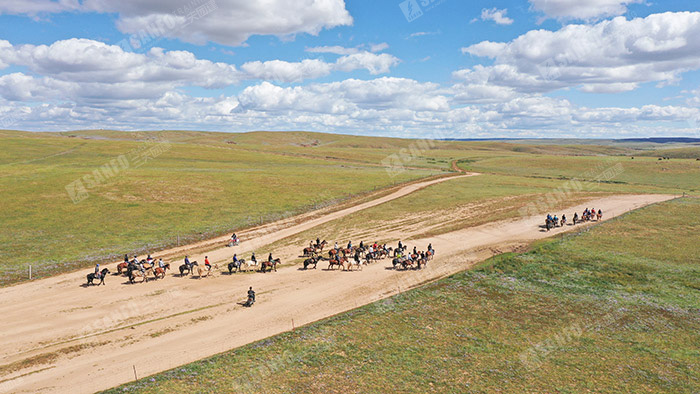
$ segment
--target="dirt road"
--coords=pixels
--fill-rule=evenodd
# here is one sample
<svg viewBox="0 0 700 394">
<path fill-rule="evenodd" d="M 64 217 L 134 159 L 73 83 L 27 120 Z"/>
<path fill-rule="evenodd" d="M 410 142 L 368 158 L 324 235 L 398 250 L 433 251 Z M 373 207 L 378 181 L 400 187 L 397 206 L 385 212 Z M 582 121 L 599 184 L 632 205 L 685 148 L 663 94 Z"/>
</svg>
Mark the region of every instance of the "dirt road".
<svg viewBox="0 0 700 394">
<path fill-rule="evenodd" d="M 83 289 L 84 275 L 68 274 L 6 288 L 0 290 L 0 333 L 0 392 L 16 392 L 87 393 L 115 386 L 134 379 L 134 366 L 138 375 L 142 377 L 255 341 L 394 294 L 422 283 L 460 271 L 492 255 L 517 249 L 535 240 L 573 229 L 569 226 L 548 232 L 540 232 L 541 217 L 529 217 L 465 229 L 427 239 L 409 240 L 409 246 L 417 245 L 421 249 L 431 242 L 437 251 L 437 256 L 425 270 L 404 272 L 385 269 L 391 265 L 388 259 L 366 267 L 360 272 L 327 271 L 324 263 L 315 270 L 304 271 L 295 266 L 282 267 L 276 272 L 265 274 L 255 273 L 227 275 L 220 273 L 202 279 L 172 277 L 146 284 L 126 285 L 123 277 L 109 276 L 106 286 Z M 234 251 L 238 253 L 265 245 L 321 224 L 413 192 L 429 185 L 418 183 L 376 200 L 268 233 L 234 248 L 222 248 L 206 252 L 211 261 L 228 260 Z M 673 198 L 665 195 L 624 195 L 593 200 L 586 205 L 604 208 L 606 220 L 640 207 Z M 258 303 L 251 309 L 240 307 L 249 285 L 258 291 Z M 275 252 L 282 258 L 297 254 L 304 245 Z M 582 211 L 584 206 L 576 206 L 568 211 Z M 202 259 L 202 254 L 191 259 Z"/>
</svg>

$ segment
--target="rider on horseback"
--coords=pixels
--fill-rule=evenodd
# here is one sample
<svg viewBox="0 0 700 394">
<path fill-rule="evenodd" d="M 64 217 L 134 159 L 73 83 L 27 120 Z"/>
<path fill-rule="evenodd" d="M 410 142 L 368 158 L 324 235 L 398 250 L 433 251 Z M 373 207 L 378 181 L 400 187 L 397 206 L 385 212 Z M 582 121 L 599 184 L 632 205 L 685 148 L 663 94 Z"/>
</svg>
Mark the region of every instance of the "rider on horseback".
<svg viewBox="0 0 700 394">
<path fill-rule="evenodd" d="M 257 261 L 255 256 L 255 252 L 252 252 L 251 258 L 251 262 L 252 260 L 254 264 L 257 264 Z"/>
<path fill-rule="evenodd" d="M 268 260 L 268 262 L 272 262 L 273 260 L 272 253 L 269 253 Z"/>
<path fill-rule="evenodd" d="M 352 247 L 352 241 L 349 241 L 347 247 L 347 249 L 351 249 Z"/>
<path fill-rule="evenodd" d="M 212 267 L 208 259 L 208 256 L 205 256 L 205 267 L 209 270 L 211 270 Z"/>
<path fill-rule="evenodd" d="M 164 262 L 163 262 L 162 258 L 159 258 L 158 265 L 162 270 L 165 266 Z"/>
<path fill-rule="evenodd" d="M 94 277 L 97 279 L 100 279 L 100 273 L 99 264 L 100 263 L 96 264 L 95 269 Z"/>
<path fill-rule="evenodd" d="M 189 259 L 188 258 L 187 254 L 184 259 L 184 264 L 188 267 L 186 268 L 191 269 L 192 267 L 192 265 Z"/>
<path fill-rule="evenodd" d="M 252 288 L 252 285 L 247 292 L 248 298 L 245 304 L 247 306 L 252 306 L 252 305 L 255 301 L 255 292 Z"/>
</svg>

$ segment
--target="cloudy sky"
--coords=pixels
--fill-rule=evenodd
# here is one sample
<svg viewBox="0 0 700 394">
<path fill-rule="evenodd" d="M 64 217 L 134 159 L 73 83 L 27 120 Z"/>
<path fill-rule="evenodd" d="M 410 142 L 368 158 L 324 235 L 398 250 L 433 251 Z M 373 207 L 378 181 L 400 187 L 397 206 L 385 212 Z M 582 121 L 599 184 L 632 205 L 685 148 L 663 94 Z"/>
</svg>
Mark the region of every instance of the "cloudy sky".
<svg viewBox="0 0 700 394">
<path fill-rule="evenodd" d="M 183 129 L 227 131 L 274 130 L 303 130 L 411 137 L 475 138 L 492 137 L 591 137 L 700 136 L 700 2 L 669 0 L 516 0 L 484 1 L 439 0 L 148 0 L 1 0 L 0 5 L 0 129 L 63 130 L 94 128 L 133 130 Z"/>
</svg>

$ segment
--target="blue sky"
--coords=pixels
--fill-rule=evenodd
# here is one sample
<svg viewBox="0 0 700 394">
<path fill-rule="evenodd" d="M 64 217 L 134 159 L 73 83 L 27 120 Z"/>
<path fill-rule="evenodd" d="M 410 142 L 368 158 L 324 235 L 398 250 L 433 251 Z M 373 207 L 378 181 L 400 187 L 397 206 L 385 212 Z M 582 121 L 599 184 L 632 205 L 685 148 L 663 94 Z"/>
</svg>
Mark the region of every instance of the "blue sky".
<svg viewBox="0 0 700 394">
<path fill-rule="evenodd" d="M 577 137 L 700 136 L 700 4 L 679 1 L 651 2 L 640 0 L 513 0 L 494 1 L 420 0 L 374 2 L 333 0 L 266 1 L 264 5 L 250 0 L 119 0 L 4 0 L 0 5 L 0 128 L 50 131 L 95 128 L 134 130 L 183 129 L 229 131 L 270 130 L 304 130 L 404 137 L 482 138 L 487 137 Z M 409 6 L 418 13 L 407 17 L 404 11 Z"/>
</svg>

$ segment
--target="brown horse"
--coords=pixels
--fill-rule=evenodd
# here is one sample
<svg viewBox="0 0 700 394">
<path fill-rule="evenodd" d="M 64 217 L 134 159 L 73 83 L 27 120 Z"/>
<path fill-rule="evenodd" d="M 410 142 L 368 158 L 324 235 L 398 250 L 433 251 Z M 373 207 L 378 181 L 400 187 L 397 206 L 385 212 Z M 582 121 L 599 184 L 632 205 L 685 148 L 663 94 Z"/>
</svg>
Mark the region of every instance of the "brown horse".
<svg viewBox="0 0 700 394">
<path fill-rule="evenodd" d="M 129 264 L 128 262 L 122 262 L 117 265 L 117 272 L 120 276 L 122 273 L 122 271 L 126 271 L 127 268 Z"/>
<path fill-rule="evenodd" d="M 337 265 L 340 268 L 344 268 L 344 264 L 348 261 L 346 257 L 340 257 L 334 256 L 329 259 L 329 264 L 328 269 L 333 269 L 333 267 Z"/>
<path fill-rule="evenodd" d="M 167 264 L 164 264 L 163 268 L 159 267 L 157 267 L 154 269 L 154 273 L 155 279 L 164 279 L 165 275 L 165 272 L 170 268 L 170 264 L 169 263 L 165 263 Z"/>
<path fill-rule="evenodd" d="M 327 241 L 325 240 L 324 240 L 319 244 L 315 245 L 315 250 L 317 253 L 321 253 L 326 245 L 327 245 Z"/>
<path fill-rule="evenodd" d="M 281 263 L 279 258 L 278 258 L 271 261 L 263 261 L 261 264 L 261 272 L 264 273 L 269 272 L 273 270 L 276 272 L 277 271 L 276 266 Z"/>
</svg>

